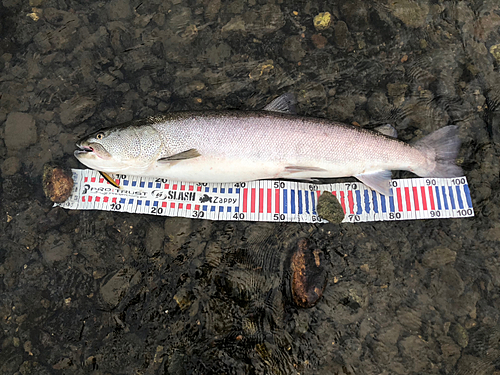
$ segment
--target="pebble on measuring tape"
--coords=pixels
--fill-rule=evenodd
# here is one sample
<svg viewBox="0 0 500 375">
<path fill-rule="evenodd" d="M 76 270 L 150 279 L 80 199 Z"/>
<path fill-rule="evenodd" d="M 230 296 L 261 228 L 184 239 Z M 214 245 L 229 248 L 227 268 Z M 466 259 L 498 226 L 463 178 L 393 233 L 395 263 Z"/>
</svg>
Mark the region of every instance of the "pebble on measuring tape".
<svg viewBox="0 0 500 375">
<path fill-rule="evenodd" d="M 317 208 L 318 215 L 322 218 L 329 221 L 329 222 L 338 224 L 344 221 L 345 213 L 340 203 L 336 197 L 332 193 L 328 191 L 324 191 L 318 199 Z"/>
</svg>

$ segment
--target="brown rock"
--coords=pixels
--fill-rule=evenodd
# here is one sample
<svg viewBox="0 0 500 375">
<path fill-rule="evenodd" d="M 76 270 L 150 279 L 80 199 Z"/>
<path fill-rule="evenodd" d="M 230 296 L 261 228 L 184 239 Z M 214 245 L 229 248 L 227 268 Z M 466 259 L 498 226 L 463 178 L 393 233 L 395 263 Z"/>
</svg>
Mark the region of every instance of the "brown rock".
<svg viewBox="0 0 500 375">
<path fill-rule="evenodd" d="M 291 259 L 291 268 L 292 272 L 291 279 L 291 288 L 293 299 L 298 306 L 308 308 L 313 306 L 318 302 L 322 295 L 325 288 L 327 279 L 326 272 L 323 267 L 322 252 L 318 249 L 306 239 L 304 237 L 298 241 L 296 250 Z"/>
<path fill-rule="evenodd" d="M 67 200 L 70 195 L 72 191 L 74 182 L 70 171 L 65 170 L 62 168 L 47 164 L 44 166 L 43 181 L 43 189 L 46 196 L 52 201 L 56 203 L 61 203 Z"/>
</svg>

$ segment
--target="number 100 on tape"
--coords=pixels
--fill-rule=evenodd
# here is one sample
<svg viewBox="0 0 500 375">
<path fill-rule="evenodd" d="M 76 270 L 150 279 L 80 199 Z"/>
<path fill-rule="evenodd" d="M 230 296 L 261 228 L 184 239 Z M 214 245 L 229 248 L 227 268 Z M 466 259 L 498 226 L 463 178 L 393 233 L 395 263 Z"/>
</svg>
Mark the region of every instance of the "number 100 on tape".
<svg viewBox="0 0 500 375">
<path fill-rule="evenodd" d="M 327 222 L 318 216 L 317 209 L 318 198 L 325 191 L 331 192 L 339 201 L 345 213 L 344 222 L 355 222 L 474 217 L 474 213 L 468 184 L 465 177 L 453 178 L 429 178 L 399 179 L 390 181 L 392 196 L 385 196 L 374 191 L 359 182 L 327 184 L 312 184 L 292 181 L 266 180 L 238 183 L 187 183 L 158 178 L 148 178 L 124 175 L 112 175 L 121 188 L 117 189 L 104 180 L 97 171 L 74 169 L 73 173 L 74 185 L 72 193 L 67 201 L 58 205 L 67 209 L 116 211 L 167 216 L 174 216 L 218 220 L 233 220 L 299 222 Z"/>
</svg>

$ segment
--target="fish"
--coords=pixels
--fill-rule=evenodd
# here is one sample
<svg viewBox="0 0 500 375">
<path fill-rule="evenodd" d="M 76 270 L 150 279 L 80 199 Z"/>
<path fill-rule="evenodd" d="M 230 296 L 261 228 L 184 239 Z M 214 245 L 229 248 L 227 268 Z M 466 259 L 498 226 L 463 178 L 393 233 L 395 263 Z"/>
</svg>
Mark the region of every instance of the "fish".
<svg viewBox="0 0 500 375">
<path fill-rule="evenodd" d="M 76 158 L 87 167 L 106 173 L 165 178 L 171 180 L 198 183 L 233 183 L 265 179 L 285 179 L 315 181 L 321 179 L 354 176 L 368 187 L 385 195 L 390 195 L 391 170 L 406 170 L 422 177 L 463 177 L 463 171 L 455 162 L 461 144 L 458 134 L 458 127 L 454 125 L 445 126 L 410 144 L 397 139 L 397 131 L 390 125 L 384 125 L 373 130 L 320 118 L 298 116 L 295 110 L 296 101 L 292 93 L 287 93 L 278 97 L 260 111 L 198 111 L 174 112 L 133 121 L 98 131 L 85 137 L 77 143 Z"/>
</svg>

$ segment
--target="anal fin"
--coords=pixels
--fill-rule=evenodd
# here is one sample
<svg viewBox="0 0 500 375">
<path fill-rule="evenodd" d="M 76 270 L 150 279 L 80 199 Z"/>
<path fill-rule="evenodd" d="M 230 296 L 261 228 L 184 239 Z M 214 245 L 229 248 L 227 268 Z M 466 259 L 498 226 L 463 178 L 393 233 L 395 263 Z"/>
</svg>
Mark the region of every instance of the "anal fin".
<svg viewBox="0 0 500 375">
<path fill-rule="evenodd" d="M 377 191 L 382 194 L 386 196 L 390 196 L 391 194 L 390 185 L 390 181 L 393 173 L 389 170 L 376 171 L 378 172 L 367 173 L 356 175 L 355 177 L 370 188 Z"/>
<path fill-rule="evenodd" d="M 289 173 L 309 172 L 325 172 L 326 170 L 322 168 L 306 166 L 297 166 L 291 165 L 293 166 L 289 166 L 285 167 L 285 171 Z"/>
</svg>

